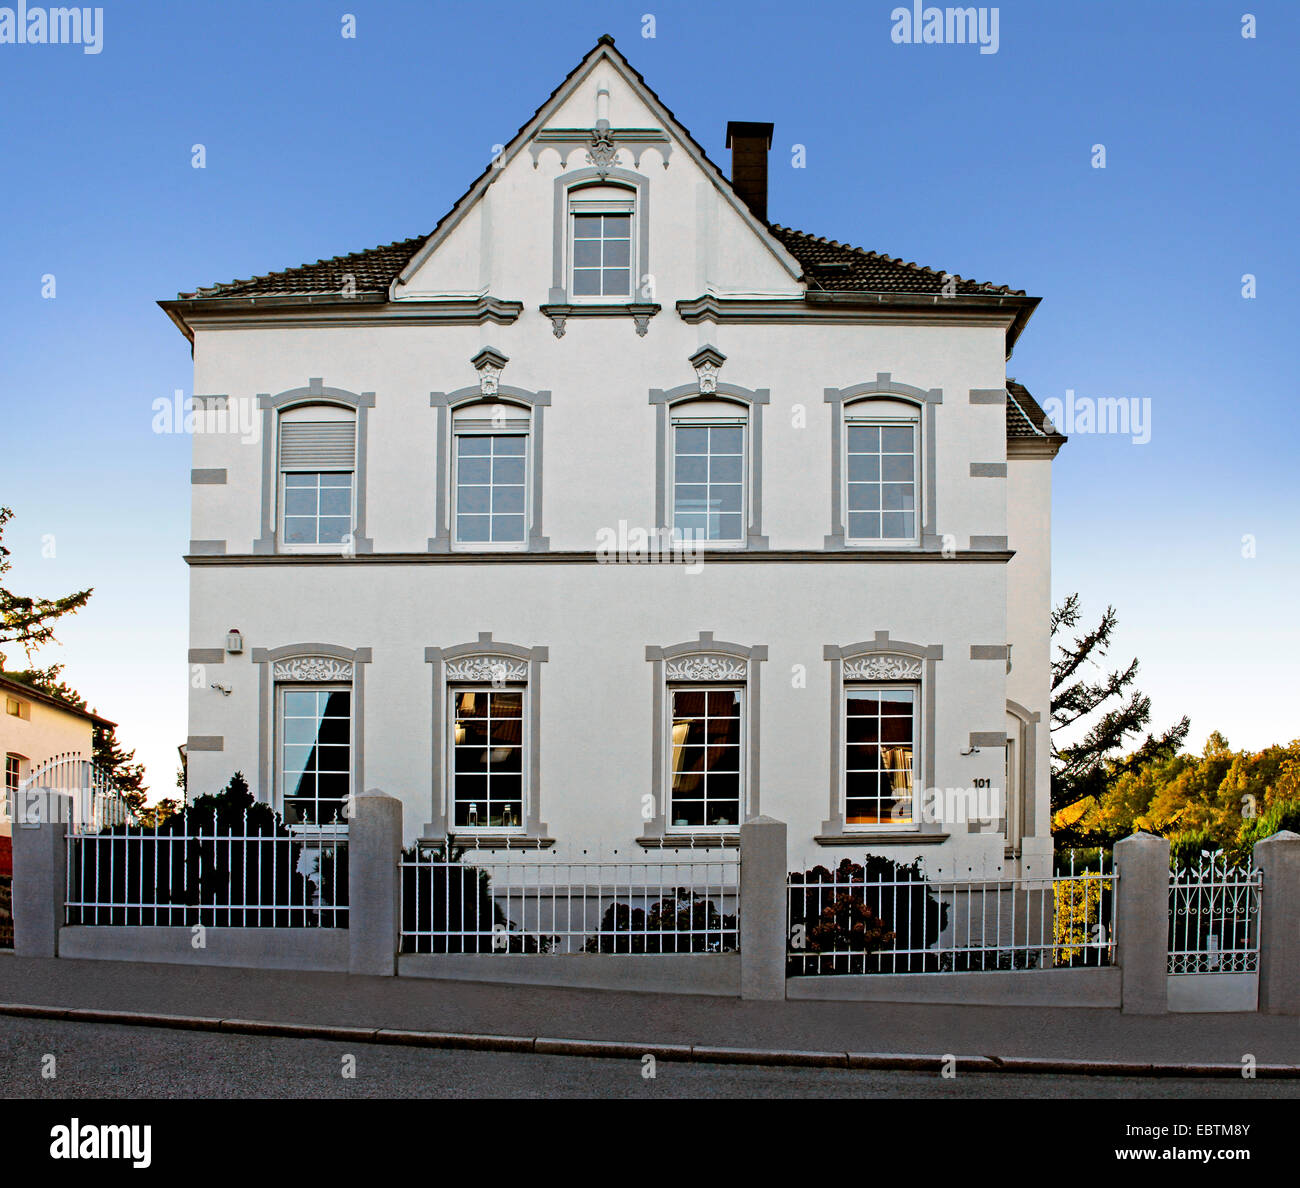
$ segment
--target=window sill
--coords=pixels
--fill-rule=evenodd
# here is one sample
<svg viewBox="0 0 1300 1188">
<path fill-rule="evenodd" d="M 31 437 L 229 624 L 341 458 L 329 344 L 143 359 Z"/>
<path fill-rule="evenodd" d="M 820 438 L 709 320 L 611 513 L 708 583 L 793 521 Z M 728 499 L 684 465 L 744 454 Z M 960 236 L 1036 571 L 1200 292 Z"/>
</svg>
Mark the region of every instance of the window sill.
<svg viewBox="0 0 1300 1188">
<path fill-rule="evenodd" d="M 662 836 L 644 836 L 636 838 L 637 844 L 647 849 L 680 848 L 738 848 L 740 843 L 738 832 L 714 833 L 700 832 L 702 833 L 667 833 Z"/>
<path fill-rule="evenodd" d="M 554 336 L 560 338 L 564 336 L 566 320 L 571 317 L 631 317 L 635 321 L 637 335 L 644 337 L 647 333 L 649 320 L 662 309 L 661 305 L 653 303 L 603 303 L 581 304 L 566 303 L 543 305 L 539 307 L 543 315 L 551 319 Z"/>
<path fill-rule="evenodd" d="M 445 838 L 420 838 L 417 843 L 423 850 L 443 845 L 444 841 L 452 846 L 471 850 L 548 849 L 556 845 L 556 839 L 548 837 L 536 837 L 521 835 L 498 835 L 465 833 L 459 834 L 451 833 Z"/>
<path fill-rule="evenodd" d="M 924 833 L 917 831 L 891 831 L 843 833 L 814 835 L 814 841 L 821 846 L 857 846 L 869 843 L 886 843 L 937 844 L 948 841 L 949 833 Z"/>
</svg>

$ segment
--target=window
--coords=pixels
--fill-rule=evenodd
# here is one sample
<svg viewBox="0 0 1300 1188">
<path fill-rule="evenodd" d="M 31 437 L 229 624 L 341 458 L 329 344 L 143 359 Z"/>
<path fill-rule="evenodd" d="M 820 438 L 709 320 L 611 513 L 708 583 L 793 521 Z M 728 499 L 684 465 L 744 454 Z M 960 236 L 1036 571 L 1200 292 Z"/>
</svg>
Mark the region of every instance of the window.
<svg viewBox="0 0 1300 1188">
<path fill-rule="evenodd" d="M 700 400 L 674 405 L 672 424 L 672 529 L 684 539 L 713 542 L 742 544 L 746 541 L 747 481 L 746 446 L 747 417 L 745 406 L 724 401 Z"/>
<path fill-rule="evenodd" d="M 694 685 L 670 688 L 672 725 L 671 734 L 669 823 L 676 828 L 739 825 L 743 780 L 743 690 L 739 687 Z"/>
<path fill-rule="evenodd" d="M 281 539 L 285 546 L 306 551 L 332 549 L 351 543 L 354 523 L 354 483 L 356 452 L 356 425 L 353 410 L 327 405 L 306 405 L 286 410 L 280 417 L 279 444 Z"/>
<path fill-rule="evenodd" d="M 874 409 L 870 415 L 847 415 L 846 422 L 847 539 L 853 543 L 916 542 L 918 538 L 918 423 L 915 419 L 880 415 L 882 410 Z"/>
<path fill-rule="evenodd" d="M 10 697 L 6 697 L 5 706 L 7 715 L 20 718 L 28 718 L 27 707 L 25 703 L 15 698 Z"/>
<path fill-rule="evenodd" d="M 524 548 L 528 542 L 529 494 L 528 484 L 530 427 L 530 410 L 516 405 L 478 403 L 457 409 L 454 418 L 454 474 L 454 543 L 475 548 L 498 546 Z"/>
<path fill-rule="evenodd" d="M 524 710 L 525 688 L 478 685 L 449 688 L 452 751 L 451 780 L 452 819 L 456 829 L 520 829 L 524 824 Z"/>
<path fill-rule="evenodd" d="M 5 755 L 4 803 L 3 801 L 4 819 L 12 820 L 16 801 L 16 796 L 20 788 L 22 757 L 13 753 Z"/>
<path fill-rule="evenodd" d="M 286 823 L 315 825 L 341 822 L 351 790 L 352 754 L 352 687 L 345 685 L 314 685 L 310 687 L 281 686 L 279 693 L 280 783 L 283 815 Z"/>
<path fill-rule="evenodd" d="M 612 299 L 623 302 L 631 300 L 633 271 L 632 234 L 635 201 L 633 191 L 614 186 L 591 186 L 572 191 L 570 197 L 570 267 L 569 292 L 574 300 Z"/>
<path fill-rule="evenodd" d="M 848 684 L 844 696 L 844 763 L 845 824 L 849 826 L 912 825 L 914 821 L 913 794 L 914 751 L 917 735 L 917 687 L 893 684 Z"/>
</svg>

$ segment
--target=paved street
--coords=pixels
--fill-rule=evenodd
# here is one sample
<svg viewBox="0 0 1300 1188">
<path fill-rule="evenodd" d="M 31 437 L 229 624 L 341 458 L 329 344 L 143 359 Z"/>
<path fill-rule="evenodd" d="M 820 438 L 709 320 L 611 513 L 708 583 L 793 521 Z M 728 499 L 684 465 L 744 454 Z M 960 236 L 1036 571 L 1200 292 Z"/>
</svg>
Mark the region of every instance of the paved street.
<svg viewBox="0 0 1300 1188">
<path fill-rule="evenodd" d="M 1139 1016 L 1100 1009 L 955 1006 L 818 1002 L 753 1002 L 696 996 L 582 990 L 281 971 L 95 961 L 31 959 L 0 955 L 0 1002 L 347 1026 L 705 1045 L 870 1052 L 944 1053 L 1160 1063 L 1238 1063 L 1249 1053 L 1260 1064 L 1300 1064 L 1300 1028 L 1294 1018 L 1253 1014 Z"/>
<path fill-rule="evenodd" d="M 1223 1099 L 1300 1098 L 1300 1081 L 1261 1080 L 987 1075 L 961 1075 L 949 1080 L 925 1073 L 776 1068 L 658 1062 L 654 1079 L 646 1079 L 638 1061 L 435 1050 L 26 1019 L 4 1018 L 0 1020 L 0 1096 L 7 1098 L 218 1098 L 279 1097 L 327 1098 L 588 1097 L 631 1099 L 719 1097 L 898 1098 L 1098 1098 Z M 355 1056 L 355 1078 L 343 1078 L 343 1056 Z M 47 1054 L 55 1056 L 54 1079 L 40 1076 Z"/>
</svg>

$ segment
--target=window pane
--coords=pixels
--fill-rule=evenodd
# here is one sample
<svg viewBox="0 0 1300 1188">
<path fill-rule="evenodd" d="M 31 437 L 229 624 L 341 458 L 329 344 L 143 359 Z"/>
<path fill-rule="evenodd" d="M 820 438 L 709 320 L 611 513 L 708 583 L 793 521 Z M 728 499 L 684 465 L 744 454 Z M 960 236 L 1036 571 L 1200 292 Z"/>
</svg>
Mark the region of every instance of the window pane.
<svg viewBox="0 0 1300 1188">
<path fill-rule="evenodd" d="M 601 215 L 574 215 L 574 233 L 576 237 L 600 239 L 601 235 Z"/>
<path fill-rule="evenodd" d="M 628 295 L 631 275 L 627 269 L 607 269 L 602 271 L 603 283 L 603 295 L 614 296 Z"/>
<path fill-rule="evenodd" d="M 522 486 L 502 486 L 493 489 L 491 510 L 495 513 L 509 512 L 514 513 L 522 513 L 524 509 L 524 490 Z"/>
<path fill-rule="evenodd" d="M 879 514 L 851 512 L 848 517 L 848 531 L 850 537 L 861 539 L 881 539 L 881 518 Z"/>
<path fill-rule="evenodd" d="M 710 428 L 710 444 L 711 452 L 715 454 L 741 454 L 743 446 L 743 429 L 739 426 L 715 426 Z"/>
<path fill-rule="evenodd" d="M 708 483 L 710 461 L 706 456 L 688 455 L 679 455 L 675 464 L 675 478 L 680 483 Z"/>
<path fill-rule="evenodd" d="M 607 268 L 620 268 L 627 269 L 630 265 L 630 240 L 623 239 L 607 241 L 604 246 L 603 264 Z"/>
<path fill-rule="evenodd" d="M 911 481 L 913 477 L 913 460 L 911 455 L 896 455 L 884 454 L 881 458 L 881 469 L 882 479 L 886 481 Z"/>
<path fill-rule="evenodd" d="M 740 483 L 743 477 L 743 458 L 738 455 L 714 455 L 709 461 L 709 477 L 714 482 L 729 482 Z"/>
<path fill-rule="evenodd" d="M 458 456 L 463 459 L 472 456 L 486 456 L 492 452 L 492 438 L 485 435 L 464 434 L 457 437 Z"/>
<path fill-rule="evenodd" d="M 478 486 L 462 484 L 459 488 L 458 501 L 458 508 L 461 513 L 485 513 L 490 511 L 492 487 L 488 486 Z"/>
<path fill-rule="evenodd" d="M 458 465 L 457 472 L 458 484 L 477 484 L 490 482 L 492 475 L 492 463 L 489 457 L 470 457 L 461 459 Z"/>
<path fill-rule="evenodd" d="M 631 215 L 604 215 L 604 234 L 607 239 L 614 239 L 621 238 L 626 239 L 630 237 L 630 229 Z"/>
<path fill-rule="evenodd" d="M 298 487 L 286 488 L 285 499 L 285 515 L 315 515 L 317 496 L 315 490 Z"/>
<path fill-rule="evenodd" d="M 350 518 L 342 518 L 322 517 L 319 522 L 319 538 L 318 543 L 327 544 L 342 544 L 350 533 L 351 525 Z"/>
<path fill-rule="evenodd" d="M 600 296 L 600 272 L 596 269 L 574 269 L 574 291 L 576 296 Z"/>
<path fill-rule="evenodd" d="M 524 480 L 525 464 L 523 457 L 516 456 L 502 457 L 498 456 L 493 458 L 492 467 L 492 483 L 497 484 L 522 484 Z"/>
<path fill-rule="evenodd" d="M 599 267 L 601 262 L 601 245 L 599 241 L 591 240 L 575 240 L 574 247 L 574 262 L 575 268 L 582 268 Z"/>
<path fill-rule="evenodd" d="M 486 515 L 457 515 L 457 539 L 463 542 L 475 543 L 486 542 L 490 539 L 490 517 Z"/>
<path fill-rule="evenodd" d="M 911 454 L 913 450 L 913 429 L 909 427 L 881 427 L 881 450 L 886 453 L 906 453 Z"/>
<path fill-rule="evenodd" d="M 677 454 L 708 454 L 708 427 L 683 426 L 676 427 L 675 435 Z"/>
<path fill-rule="evenodd" d="M 493 456 L 498 457 L 503 455 L 523 457 L 526 452 L 526 435 L 521 433 L 511 434 L 495 435 L 490 438 Z"/>
<path fill-rule="evenodd" d="M 493 515 L 492 520 L 492 541 L 505 543 L 522 542 L 524 538 L 524 516 L 507 515 L 503 516 Z"/>
<path fill-rule="evenodd" d="M 848 430 L 848 448 L 850 453 L 878 453 L 880 448 L 880 428 L 873 426 L 850 426 Z"/>
<path fill-rule="evenodd" d="M 878 481 L 880 477 L 880 460 L 878 454 L 856 453 L 850 453 L 848 460 L 848 477 L 850 481 Z"/>
<path fill-rule="evenodd" d="M 348 487 L 332 486 L 322 488 L 320 495 L 320 512 L 325 515 L 350 515 L 351 492 Z"/>
</svg>

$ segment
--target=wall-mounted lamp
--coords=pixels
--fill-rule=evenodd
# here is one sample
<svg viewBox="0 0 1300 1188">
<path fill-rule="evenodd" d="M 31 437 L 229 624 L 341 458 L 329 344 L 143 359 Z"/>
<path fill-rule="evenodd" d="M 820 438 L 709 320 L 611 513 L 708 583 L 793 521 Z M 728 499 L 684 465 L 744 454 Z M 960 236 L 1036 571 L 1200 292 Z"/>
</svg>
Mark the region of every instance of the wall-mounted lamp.
<svg viewBox="0 0 1300 1188">
<path fill-rule="evenodd" d="M 971 746 L 965 751 L 959 753 L 963 757 L 979 753 L 980 748 L 976 746 Z"/>
<path fill-rule="evenodd" d="M 220 692 L 224 696 L 230 696 L 232 691 L 230 687 L 225 686 L 218 683 L 212 683 L 209 687 Z"/>
<path fill-rule="evenodd" d="M 225 649 L 227 653 L 233 655 L 242 653 L 243 649 L 243 637 L 238 628 L 231 628 L 227 634 Z"/>
</svg>

